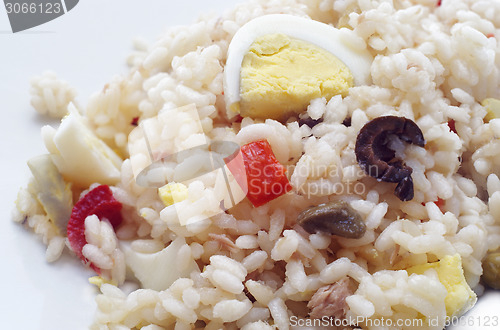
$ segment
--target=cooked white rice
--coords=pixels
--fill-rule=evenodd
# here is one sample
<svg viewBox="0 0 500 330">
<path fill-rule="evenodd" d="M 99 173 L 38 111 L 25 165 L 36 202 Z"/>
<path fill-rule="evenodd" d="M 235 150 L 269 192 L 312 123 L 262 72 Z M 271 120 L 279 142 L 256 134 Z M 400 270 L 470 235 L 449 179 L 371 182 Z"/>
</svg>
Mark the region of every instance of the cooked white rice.
<svg viewBox="0 0 500 330">
<path fill-rule="evenodd" d="M 357 288 L 347 299 L 347 318 L 366 318 L 358 326 L 371 328 L 367 319 L 439 319 L 433 328 L 440 329 L 444 324 L 446 290 L 434 271 L 410 275 L 403 269 L 459 253 L 467 283 L 481 293 L 481 262 L 486 253 L 500 248 L 500 119 L 483 122 L 486 111 L 479 103 L 487 97 L 500 98 L 500 49 L 495 36 L 500 35 L 500 2 L 483 0 L 443 0 L 439 7 L 436 0 L 261 0 L 243 4 L 219 17 L 205 18 L 192 25 L 172 28 L 153 45 L 140 44 L 129 60 L 130 74 L 115 78 L 89 100 L 85 113 L 96 135 L 122 155 L 121 180 L 112 188 L 116 198 L 124 204 L 124 223 L 115 234 L 109 224 L 91 216 L 86 219 L 85 233 L 88 243 L 83 252 L 88 259 L 106 271 L 102 275 L 119 285 L 125 281 L 126 248 L 145 254 L 159 253 L 179 236 L 178 262 L 169 267 L 181 271 L 195 262 L 200 268 L 174 280 L 164 289 L 141 288 L 129 293 L 111 284 L 102 284 L 96 300 L 98 308 L 93 328 L 192 329 L 290 329 L 290 317 L 307 317 L 307 303 L 318 289 L 348 276 Z M 225 118 L 222 75 L 229 43 L 236 30 L 254 17 L 274 13 L 288 13 L 351 29 L 352 42 L 369 49 L 374 56 L 371 72 L 373 86 L 351 87 L 348 96 L 313 100 L 306 111 L 311 118 L 324 120 L 311 129 L 294 121 L 285 124 L 272 120 L 259 121 L 246 118 L 230 126 Z M 178 126 L 171 116 L 181 116 L 187 107 L 196 108 L 202 128 L 201 139 L 233 141 L 241 145 L 259 139 L 268 139 L 278 160 L 287 167 L 293 191 L 256 209 L 246 200 L 231 209 L 230 214 L 211 214 L 219 199 L 216 175 L 201 177 L 188 185 L 190 199 L 179 205 L 164 207 L 155 189 L 138 186 L 134 179 L 134 163 L 146 168 L 148 152 L 134 137 L 128 138 L 135 117 L 165 119 L 152 137 L 176 151 L 200 144 L 194 137 L 200 130 L 188 123 Z M 358 132 L 370 119 L 389 114 L 414 119 L 425 136 L 427 148 L 392 146 L 412 169 L 416 197 L 404 203 L 393 194 L 394 186 L 368 177 L 359 167 L 353 150 Z M 368 229 L 361 239 L 332 237 L 321 234 L 310 235 L 294 222 L 304 208 L 331 200 L 345 200 L 360 213 Z M 50 262 L 59 256 L 64 246 L 64 236 L 57 232 L 28 188 L 19 193 L 17 220 L 27 215 L 28 225 L 45 240 Z M 72 90 L 56 84 L 49 98 L 42 82 L 34 82 L 37 110 L 59 115 L 74 96 Z M 180 225 L 181 212 L 190 212 L 187 218 L 199 220 Z M 437 198 L 446 201 L 445 213 L 436 204 Z M 345 117 L 351 117 L 351 126 L 341 125 Z M 448 127 L 449 120 L 455 121 L 456 133 Z M 122 242 L 131 240 L 131 247 L 124 247 Z"/>
<path fill-rule="evenodd" d="M 31 87 L 30 91 L 31 97 L 31 105 L 41 114 L 56 118 L 63 118 L 68 112 L 67 108 L 70 103 L 75 103 L 75 99 L 77 92 L 75 88 L 69 85 L 69 83 L 63 80 L 59 79 L 55 73 L 50 71 L 46 71 L 40 76 L 36 76 L 31 79 Z"/>
</svg>

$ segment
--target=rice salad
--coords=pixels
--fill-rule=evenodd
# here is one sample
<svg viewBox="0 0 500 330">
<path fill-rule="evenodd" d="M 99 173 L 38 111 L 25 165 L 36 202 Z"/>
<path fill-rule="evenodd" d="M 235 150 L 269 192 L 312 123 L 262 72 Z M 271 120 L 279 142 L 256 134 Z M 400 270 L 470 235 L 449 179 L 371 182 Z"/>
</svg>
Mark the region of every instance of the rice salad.
<svg viewBox="0 0 500 330">
<path fill-rule="evenodd" d="M 42 137 L 48 153 L 27 161 L 33 175 L 27 186 L 19 191 L 13 219 L 36 233 L 47 246 L 46 261 L 55 262 L 66 249 L 97 273 L 88 281 L 100 289 L 92 329 L 288 329 L 298 325 L 308 328 L 334 326 L 369 329 L 382 328 L 444 328 L 448 320 L 471 309 L 487 285 L 500 288 L 500 53 L 496 36 L 500 35 L 500 1 L 488 0 L 256 0 L 241 4 L 219 16 L 204 16 L 192 25 L 169 28 L 153 45 L 136 42 L 134 52 L 127 58 L 128 74 L 115 77 L 83 105 L 73 102 L 77 91 L 51 72 L 32 80 L 33 106 L 39 111 L 63 118 L 59 128 L 42 127 Z"/>
</svg>

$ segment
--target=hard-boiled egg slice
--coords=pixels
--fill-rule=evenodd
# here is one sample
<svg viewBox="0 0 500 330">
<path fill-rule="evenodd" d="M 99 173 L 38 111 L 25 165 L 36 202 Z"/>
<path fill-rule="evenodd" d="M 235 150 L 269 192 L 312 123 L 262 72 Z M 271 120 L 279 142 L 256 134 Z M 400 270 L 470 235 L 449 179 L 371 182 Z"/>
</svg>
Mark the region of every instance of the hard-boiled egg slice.
<svg viewBox="0 0 500 330">
<path fill-rule="evenodd" d="M 275 14 L 255 18 L 240 28 L 234 36 L 228 48 L 228 55 L 224 73 L 224 92 L 229 118 L 238 114 L 255 118 L 263 118 L 284 119 L 291 114 L 304 111 L 311 99 L 319 97 L 329 98 L 337 94 L 346 95 L 349 87 L 371 83 L 370 68 L 373 59 L 363 43 L 359 45 L 352 41 L 352 31 L 345 29 L 337 29 L 329 25 L 305 18 L 282 14 Z"/>
<path fill-rule="evenodd" d="M 447 291 L 447 295 L 445 299 L 445 304 L 447 316 L 452 317 L 458 317 L 460 316 L 473 307 L 477 300 L 476 295 L 469 286 L 465 279 L 462 265 L 461 256 L 458 254 L 452 255 L 447 255 L 437 262 L 423 264 L 414 266 L 407 269 L 408 274 L 422 274 L 429 269 L 435 269 L 439 278 L 439 280 L 445 287 Z"/>
<path fill-rule="evenodd" d="M 52 154 L 52 159 L 58 170 L 66 180 L 80 187 L 87 187 L 96 182 L 103 184 L 115 184 L 121 179 L 120 170 L 122 163 L 121 158 L 93 132 L 84 116 L 80 115 L 74 105 L 70 104 L 68 107 L 69 114 L 64 118 L 57 130 L 49 126 L 42 127 L 42 137 L 48 150 Z"/>
</svg>

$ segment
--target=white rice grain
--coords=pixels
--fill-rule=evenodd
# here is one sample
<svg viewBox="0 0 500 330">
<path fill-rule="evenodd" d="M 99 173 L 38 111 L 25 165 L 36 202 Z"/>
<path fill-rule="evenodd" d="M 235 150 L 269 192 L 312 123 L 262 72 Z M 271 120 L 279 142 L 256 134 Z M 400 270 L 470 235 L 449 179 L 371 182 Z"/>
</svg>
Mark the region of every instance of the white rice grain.
<svg viewBox="0 0 500 330">
<path fill-rule="evenodd" d="M 331 263 L 325 268 L 320 272 L 320 279 L 325 283 L 335 283 L 350 272 L 351 268 L 351 261 L 346 258 L 341 258 L 336 260 Z"/>
<path fill-rule="evenodd" d="M 262 267 L 266 261 L 268 257 L 268 254 L 264 251 L 254 251 L 249 255 L 242 260 L 242 265 L 246 268 L 248 273 L 250 273 Z"/>
<path fill-rule="evenodd" d="M 268 305 L 271 315 L 274 320 L 275 324 L 279 330 L 289 330 L 289 319 L 288 310 L 284 302 L 281 298 L 275 298 L 270 301 Z"/>
<path fill-rule="evenodd" d="M 241 301 L 234 299 L 230 300 L 224 300 L 219 302 L 215 305 L 213 309 L 213 313 L 214 317 L 219 318 L 224 322 L 232 322 L 237 320 L 244 316 L 247 312 L 248 313 L 252 306 L 251 302 L 248 300 Z"/>
</svg>

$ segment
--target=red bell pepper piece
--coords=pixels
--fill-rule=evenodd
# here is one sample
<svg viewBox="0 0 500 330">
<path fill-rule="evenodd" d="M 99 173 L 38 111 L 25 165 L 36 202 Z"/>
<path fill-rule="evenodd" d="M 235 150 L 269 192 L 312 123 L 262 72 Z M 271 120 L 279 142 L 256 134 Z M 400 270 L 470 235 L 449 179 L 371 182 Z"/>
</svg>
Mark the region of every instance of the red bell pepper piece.
<svg viewBox="0 0 500 330">
<path fill-rule="evenodd" d="M 446 201 L 440 198 L 438 198 L 438 200 L 433 203 L 437 204 L 435 205 L 439 207 L 442 212 L 444 212 L 445 202 Z"/>
<path fill-rule="evenodd" d="M 434 202 L 436 206 L 438 206 L 442 213 L 443 212 L 444 214 L 445 210 L 444 209 L 446 201 L 438 197 L 439 198 L 435 201 Z M 426 203 L 422 202 L 421 205 L 425 206 Z"/>
<path fill-rule="evenodd" d="M 82 255 L 82 249 L 87 242 L 85 238 L 85 220 L 88 215 L 96 215 L 100 219 L 106 218 L 114 228 L 121 224 L 122 220 L 121 212 L 122 204 L 115 199 L 109 186 L 105 185 L 101 185 L 91 190 L 74 205 L 67 227 L 67 236 L 72 250 L 77 254 L 79 258 L 87 264 L 89 261 Z M 100 274 L 100 269 L 91 263 L 90 267 Z"/>
<path fill-rule="evenodd" d="M 247 197 L 255 207 L 261 206 L 291 190 L 292 188 L 285 174 L 286 170 L 284 166 L 278 162 L 267 140 L 262 140 L 249 143 L 241 147 L 241 153 L 245 169 L 248 190 Z"/>
<path fill-rule="evenodd" d="M 139 118 L 138 116 L 134 117 L 133 116 L 131 123 L 132 126 L 138 126 Z"/>
<path fill-rule="evenodd" d="M 455 120 L 451 119 L 448 121 L 448 125 L 450 129 L 450 130 L 456 134 L 457 134 L 456 128 L 455 124 L 456 126 Z"/>
</svg>

